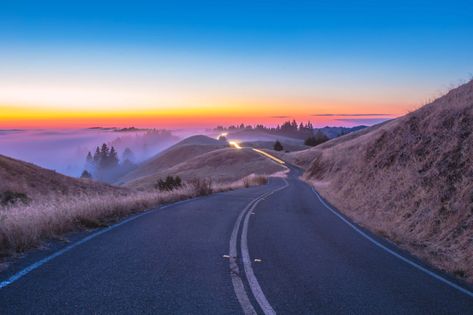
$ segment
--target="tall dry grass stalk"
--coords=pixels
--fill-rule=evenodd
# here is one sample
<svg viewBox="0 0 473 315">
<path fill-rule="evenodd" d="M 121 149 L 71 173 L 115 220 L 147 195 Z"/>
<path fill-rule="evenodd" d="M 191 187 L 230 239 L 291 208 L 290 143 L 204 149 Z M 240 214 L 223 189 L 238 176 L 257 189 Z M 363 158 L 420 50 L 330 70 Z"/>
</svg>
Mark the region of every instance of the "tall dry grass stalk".
<svg viewBox="0 0 473 315">
<path fill-rule="evenodd" d="M 105 226 L 123 217 L 163 204 L 191 198 L 201 195 L 208 195 L 201 188 L 192 184 L 188 184 L 179 189 L 165 192 L 155 191 L 119 193 L 112 192 L 93 195 L 59 196 L 35 200 L 29 204 L 18 203 L 13 205 L 0 207 L 0 257 L 4 257 L 39 245 L 43 240 L 57 238 L 65 233 L 90 228 Z M 267 178 L 251 175 L 241 180 L 230 183 L 213 183 L 210 192 L 220 192 L 267 183 Z"/>
</svg>

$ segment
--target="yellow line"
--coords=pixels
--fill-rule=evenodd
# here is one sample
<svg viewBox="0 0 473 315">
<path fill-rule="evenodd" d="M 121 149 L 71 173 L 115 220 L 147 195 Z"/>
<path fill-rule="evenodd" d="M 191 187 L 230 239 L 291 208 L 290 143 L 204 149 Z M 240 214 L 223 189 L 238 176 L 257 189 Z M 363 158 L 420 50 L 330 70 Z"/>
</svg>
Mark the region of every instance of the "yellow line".
<svg viewBox="0 0 473 315">
<path fill-rule="evenodd" d="M 258 149 L 253 148 L 253 150 L 273 160 L 280 164 L 284 164 L 286 163 L 282 160 L 268 153 Z"/>
</svg>

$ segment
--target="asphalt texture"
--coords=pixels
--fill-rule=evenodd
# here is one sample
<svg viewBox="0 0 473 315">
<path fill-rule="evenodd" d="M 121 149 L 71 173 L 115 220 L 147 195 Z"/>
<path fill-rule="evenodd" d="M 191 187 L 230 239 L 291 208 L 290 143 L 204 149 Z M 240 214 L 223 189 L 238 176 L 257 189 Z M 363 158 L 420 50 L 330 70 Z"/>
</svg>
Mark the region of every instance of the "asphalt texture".
<svg viewBox="0 0 473 315">
<path fill-rule="evenodd" d="M 283 186 L 288 186 L 261 200 L 253 209 L 248 223 L 247 240 L 254 274 L 267 300 L 276 313 L 283 314 L 473 314 L 473 298 L 399 259 L 366 239 L 325 207 L 307 184 L 299 180 L 300 171 L 292 167 L 287 179 L 272 179 L 267 185 L 217 194 L 154 210 L 77 246 L 40 266 L 0 290 L 0 314 L 243 314 L 243 309 L 237 298 L 230 273 L 228 253 L 231 235 L 238 217 L 248 204 L 260 196 Z M 30 265 L 60 249 L 55 245 L 49 250 L 35 251 L 18 260 L 6 271 L 0 274 L 0 281 L 7 279 Z M 240 258 L 236 257 L 245 291 L 255 311 L 262 314 L 262 310 L 253 294 Z M 387 242 L 374 236 L 380 242 L 418 264 L 422 264 Z M 72 241 L 77 242 L 88 234 L 83 232 Z M 240 225 L 238 247 L 240 253 L 242 229 Z"/>
</svg>

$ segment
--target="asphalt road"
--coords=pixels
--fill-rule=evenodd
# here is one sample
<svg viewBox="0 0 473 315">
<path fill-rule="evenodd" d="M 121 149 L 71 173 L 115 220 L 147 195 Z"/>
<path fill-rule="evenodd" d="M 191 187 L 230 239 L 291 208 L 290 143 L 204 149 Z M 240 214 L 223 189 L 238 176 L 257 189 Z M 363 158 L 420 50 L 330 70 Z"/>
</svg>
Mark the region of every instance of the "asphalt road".
<svg viewBox="0 0 473 315">
<path fill-rule="evenodd" d="M 0 276 L 3 286 L 0 290 L 0 314 L 104 314 L 109 313 L 132 314 L 240 314 L 244 313 L 317 314 L 473 314 L 473 297 L 436 278 L 424 270 L 425 266 L 381 240 L 374 238 L 383 248 L 366 238 L 326 207 L 308 185 L 297 179 L 299 171 L 293 168 L 287 179 L 274 179 L 267 185 L 218 194 L 157 209 L 135 218 L 111 229 L 76 236 L 71 244 L 52 246 L 50 250 L 36 251 L 26 255 Z M 417 267 L 388 252 L 386 248 L 415 263 Z"/>
</svg>

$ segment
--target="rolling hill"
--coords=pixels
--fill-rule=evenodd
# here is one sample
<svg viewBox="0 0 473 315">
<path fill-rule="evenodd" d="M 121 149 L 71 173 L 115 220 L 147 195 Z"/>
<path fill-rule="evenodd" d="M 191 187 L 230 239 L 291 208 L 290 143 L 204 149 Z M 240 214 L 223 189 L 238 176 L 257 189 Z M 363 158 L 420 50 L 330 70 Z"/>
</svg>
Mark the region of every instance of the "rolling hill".
<svg viewBox="0 0 473 315">
<path fill-rule="evenodd" d="M 63 195 L 97 194 L 119 190 L 123 190 L 118 188 L 88 180 L 77 179 L 60 174 L 54 171 L 45 169 L 29 163 L 0 155 L 0 193 L 8 191 L 28 194 L 27 197 L 36 198 L 53 195 Z"/>
<path fill-rule="evenodd" d="M 325 198 L 357 222 L 376 232 L 385 236 L 427 261 L 458 276 L 473 280 L 473 80 L 453 90 L 431 103 L 400 118 L 335 139 L 309 150 L 289 154 L 294 162 L 307 167 L 305 176 Z"/>
<path fill-rule="evenodd" d="M 211 151 L 228 147 L 227 143 L 201 135 L 197 135 L 186 138 L 155 156 L 139 165 L 136 169 L 119 179 L 116 183 L 121 184 L 134 181 L 142 177 L 146 177 L 162 171 L 197 156 Z"/>
<path fill-rule="evenodd" d="M 142 189 L 151 188 L 159 178 L 165 177 L 169 175 L 174 176 L 179 176 L 185 180 L 189 180 L 195 178 L 210 178 L 219 182 L 228 182 L 238 180 L 253 173 L 269 175 L 283 169 L 282 167 L 255 152 L 250 149 L 244 149 L 238 150 L 234 148 L 230 148 L 226 142 L 219 141 L 205 136 L 194 136 L 184 140 L 152 159 L 142 164 L 135 170 L 121 179 L 121 184 L 127 187 Z"/>
</svg>

